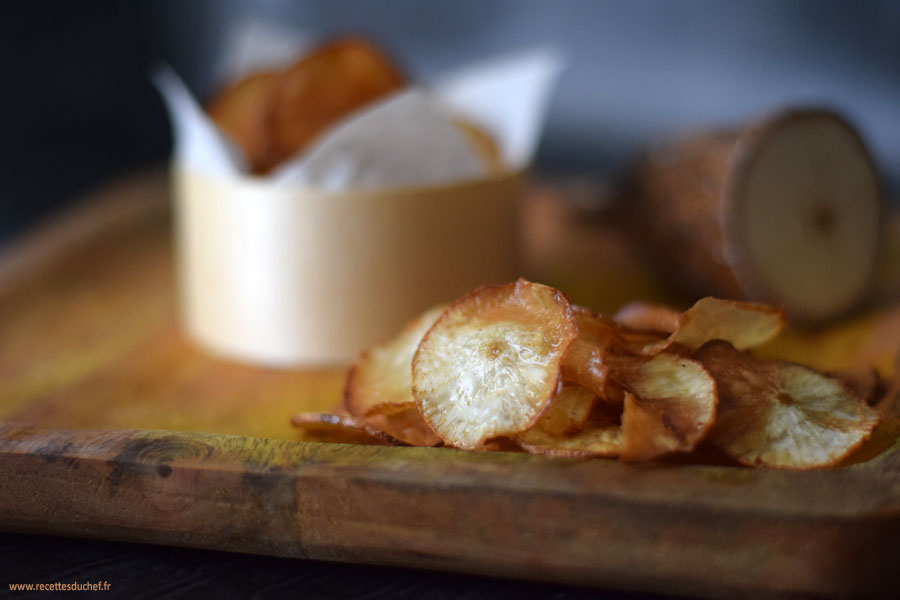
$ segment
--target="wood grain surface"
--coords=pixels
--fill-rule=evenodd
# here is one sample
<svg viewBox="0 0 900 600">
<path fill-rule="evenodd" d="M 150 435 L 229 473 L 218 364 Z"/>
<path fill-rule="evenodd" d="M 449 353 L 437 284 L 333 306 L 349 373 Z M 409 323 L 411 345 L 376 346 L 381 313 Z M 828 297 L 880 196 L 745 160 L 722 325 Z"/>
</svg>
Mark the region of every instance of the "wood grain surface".
<svg viewBox="0 0 900 600">
<path fill-rule="evenodd" d="M 0 497 L 3 526 L 20 531 L 48 532 L 321 559 L 424 567 L 617 587 L 687 593 L 728 594 L 770 591 L 818 594 L 883 590 L 897 564 L 900 529 L 900 453 L 893 452 L 859 465 L 836 470 L 799 473 L 693 466 L 650 465 L 637 467 L 610 461 L 549 460 L 520 454 L 459 452 L 454 450 L 308 443 L 225 435 L 150 431 L 62 431 L 9 426 L 0 431 L 0 466 L 6 491 Z"/>
<path fill-rule="evenodd" d="M 897 592 L 895 566 L 900 560 L 900 459 L 897 422 L 889 422 L 851 463 L 831 471 L 787 472 L 665 462 L 634 466 L 606 460 L 580 461 L 514 454 L 312 443 L 301 439 L 288 420 L 294 411 L 327 409 L 340 397 L 343 371 L 272 371 L 234 364 L 202 353 L 181 337 L 175 313 L 165 178 L 153 175 L 114 186 L 90 208 L 25 241 L 0 257 L 0 421 L 0 529 L 37 532 L 365 563 L 409 566 L 671 593 L 741 596 L 768 594 L 824 595 Z M 828 368 L 864 361 L 890 373 L 900 340 L 897 310 L 878 309 L 824 332 L 792 332 L 766 353 L 810 360 Z"/>
</svg>

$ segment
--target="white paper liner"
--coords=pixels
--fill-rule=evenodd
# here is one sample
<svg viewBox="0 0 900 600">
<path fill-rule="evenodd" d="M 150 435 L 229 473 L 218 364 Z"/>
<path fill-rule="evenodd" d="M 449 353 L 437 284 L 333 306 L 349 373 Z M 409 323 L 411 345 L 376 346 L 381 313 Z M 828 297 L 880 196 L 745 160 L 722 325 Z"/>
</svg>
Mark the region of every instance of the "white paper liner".
<svg viewBox="0 0 900 600">
<path fill-rule="evenodd" d="M 349 118 L 326 134 L 298 161 L 293 161 L 275 170 L 269 179 L 280 185 L 313 185 L 317 188 L 335 192 L 348 189 L 372 189 L 445 184 L 487 176 L 489 167 L 474 150 L 460 129 L 452 123 L 453 116 L 428 93 L 419 89 L 410 89 L 391 97 Z"/>
<path fill-rule="evenodd" d="M 519 177 L 536 151 L 546 101 L 561 62 L 552 50 L 538 50 L 471 66 L 424 89 L 411 89 L 359 111 L 321 136 L 305 153 L 264 177 L 250 176 L 242 153 L 220 132 L 172 70 L 161 68 L 154 77 L 170 111 L 175 139 L 173 172 L 182 319 L 190 336 L 212 352 L 251 363 L 282 367 L 348 363 L 364 348 L 395 333 L 411 317 L 433 304 L 450 300 L 479 285 L 513 280 L 517 275 L 516 190 Z M 453 121 L 460 116 L 492 134 L 509 169 L 491 175 Z M 245 55 L 224 65 L 227 73 L 276 64 L 292 44 L 282 36 L 261 61 L 247 55 L 266 32 L 252 27 L 243 33 L 257 42 L 235 45 Z"/>
<path fill-rule="evenodd" d="M 180 168 L 207 174 L 211 176 L 234 177 L 246 171 L 246 162 L 241 151 L 222 133 L 196 101 L 182 81 L 170 67 L 162 67 L 154 73 L 153 80 L 161 92 L 169 112 L 174 134 L 174 161 Z"/>
<path fill-rule="evenodd" d="M 562 61 L 556 52 L 548 47 L 486 61 L 463 69 L 437 82 L 435 90 L 438 97 L 461 114 L 465 115 L 493 136 L 497 142 L 504 162 L 519 170 L 530 163 L 537 149 L 548 102 L 553 85 L 562 67 Z"/>
<path fill-rule="evenodd" d="M 433 94 L 411 89 L 357 112 L 318 139 L 304 153 L 276 169 L 267 179 L 309 188 L 335 189 L 362 186 L 369 188 L 443 184 L 449 181 L 471 179 L 473 162 L 465 159 L 461 144 L 466 141 L 452 125 L 453 115 L 447 108 L 484 129 L 493 136 L 506 166 L 511 170 L 521 170 L 527 167 L 536 151 L 548 97 L 561 66 L 561 60 L 554 50 L 546 48 L 481 62 L 440 79 L 432 86 Z M 236 177 L 248 174 L 245 160 L 200 107 L 182 81 L 169 68 L 162 68 L 153 76 L 170 112 L 176 143 L 175 159 L 178 166 L 204 173 Z M 407 114 L 395 109 L 398 105 L 405 107 Z M 442 158 L 446 163 L 437 169 Z"/>
</svg>

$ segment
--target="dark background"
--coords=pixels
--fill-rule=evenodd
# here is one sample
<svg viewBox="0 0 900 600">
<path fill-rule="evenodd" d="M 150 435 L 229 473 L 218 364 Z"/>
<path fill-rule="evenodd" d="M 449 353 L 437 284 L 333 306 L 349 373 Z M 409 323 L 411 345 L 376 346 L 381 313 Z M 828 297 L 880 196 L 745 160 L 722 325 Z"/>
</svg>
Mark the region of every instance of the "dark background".
<svg viewBox="0 0 900 600">
<path fill-rule="evenodd" d="M 7 1 L 0 4 L 0 58 L 3 78 L 0 96 L 0 242 L 22 233 L 42 218 L 109 179 L 143 166 L 164 164 L 171 148 L 168 122 L 158 95 L 149 83 L 148 72 L 163 60 L 170 62 L 201 98 L 207 98 L 213 86 L 213 67 L 235 29 L 249 17 L 323 36 L 349 29 L 371 34 L 403 61 L 410 72 L 424 79 L 482 57 L 551 43 L 564 53 L 568 64 L 552 102 L 543 143 L 534 167 L 543 172 L 572 172 L 602 176 L 614 175 L 648 140 L 693 126 L 731 123 L 789 103 L 825 104 L 841 110 L 860 128 L 887 179 L 891 196 L 896 198 L 900 180 L 900 2 L 890 0 L 846 1 L 780 0 L 719 2 L 710 0 L 631 1 L 623 0 L 396 0 L 132 1 Z"/>
</svg>

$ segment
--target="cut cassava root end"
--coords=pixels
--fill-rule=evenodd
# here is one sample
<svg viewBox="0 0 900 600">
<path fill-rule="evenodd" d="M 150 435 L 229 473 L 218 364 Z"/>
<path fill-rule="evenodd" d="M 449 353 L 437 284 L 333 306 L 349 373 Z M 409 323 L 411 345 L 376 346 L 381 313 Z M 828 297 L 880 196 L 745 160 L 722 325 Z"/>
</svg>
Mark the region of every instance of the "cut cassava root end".
<svg viewBox="0 0 900 600">
<path fill-rule="evenodd" d="M 866 290 L 876 264 L 881 230 L 881 187 L 876 169 L 861 138 L 847 121 L 831 111 L 790 109 L 733 132 L 693 136 L 656 148 L 637 170 L 634 200 L 635 216 L 653 255 L 671 281 L 692 294 L 756 299 L 784 307 L 792 316 L 811 321 L 822 321 L 854 307 Z"/>
</svg>

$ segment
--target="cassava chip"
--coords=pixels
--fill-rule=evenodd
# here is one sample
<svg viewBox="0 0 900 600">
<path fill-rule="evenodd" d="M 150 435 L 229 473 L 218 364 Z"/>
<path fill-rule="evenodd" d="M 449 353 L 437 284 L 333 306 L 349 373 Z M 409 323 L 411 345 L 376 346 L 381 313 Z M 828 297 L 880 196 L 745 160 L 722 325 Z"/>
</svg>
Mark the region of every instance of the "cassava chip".
<svg viewBox="0 0 900 600">
<path fill-rule="evenodd" d="M 412 358 L 423 336 L 439 317 L 445 307 L 441 305 L 430 309 L 406 325 L 400 333 L 392 339 L 384 343 L 376 345 L 364 351 L 349 372 L 345 386 L 344 399 L 346 409 L 350 414 L 360 417 L 377 414 L 386 414 L 403 410 L 416 406 L 412 394 Z"/>
<path fill-rule="evenodd" d="M 876 409 L 887 418 L 896 419 L 900 419 L 900 353 L 898 353 L 894 362 L 894 367 L 893 376 L 885 391 L 878 399 L 876 405 Z"/>
<path fill-rule="evenodd" d="M 608 368 L 604 359 L 606 348 L 576 339 L 570 346 L 565 355 L 562 370 L 562 374 L 564 381 L 573 383 L 588 390 L 593 394 L 602 398 L 607 398 L 606 390 L 608 382 Z"/>
<path fill-rule="evenodd" d="M 521 452 L 523 450 L 515 440 L 504 436 L 500 436 L 487 440 L 474 450 L 489 452 Z"/>
<path fill-rule="evenodd" d="M 573 309 L 578 329 L 578 336 L 567 352 L 563 364 L 563 377 L 565 381 L 574 382 L 594 392 L 601 400 L 621 404 L 622 396 L 616 393 L 615 384 L 610 381 L 605 356 L 608 351 L 639 353 L 645 348 L 655 344 L 663 343 L 666 335 L 655 332 L 635 330 L 620 326 L 613 321 L 586 308 L 575 305 Z"/>
<path fill-rule="evenodd" d="M 635 301 L 625 305 L 614 315 L 613 320 L 617 323 L 635 329 L 656 331 L 672 334 L 679 328 L 682 313 L 668 306 L 639 301 Z"/>
<path fill-rule="evenodd" d="M 413 394 L 426 421 L 446 444 L 462 448 L 475 448 L 489 438 L 514 435 L 529 428 L 538 418 L 556 391 L 563 356 L 577 334 L 571 306 L 565 295 L 553 288 L 519 279 L 516 283 L 482 287 L 464 296 L 449 306 L 422 340 L 413 360 Z"/>
<path fill-rule="evenodd" d="M 617 457 L 621 451 L 623 443 L 622 427 L 619 418 L 618 410 L 605 405 L 593 405 L 588 418 L 581 429 L 568 433 L 558 431 L 547 415 L 542 416 L 532 428 L 518 435 L 516 439 L 522 448 L 533 454 L 567 457 Z"/>
<path fill-rule="evenodd" d="M 645 461 L 670 453 L 691 451 L 703 440 L 715 421 L 717 400 L 716 384 L 709 372 L 698 361 L 678 355 L 664 352 L 648 358 L 611 354 L 607 357 L 610 375 L 627 390 L 624 395 L 622 460 Z"/>
<path fill-rule="evenodd" d="M 258 72 L 250 75 L 223 90 L 210 103 L 208 107 L 209 115 L 222 131 L 230 137 L 243 151 L 249 165 L 254 173 L 264 173 L 275 165 L 276 158 L 273 152 L 272 142 L 267 127 L 267 120 L 272 109 L 273 91 L 277 85 L 279 74 L 274 72 Z"/>
<path fill-rule="evenodd" d="M 575 432 L 583 428 L 591 412 L 596 394 L 578 385 L 566 384 L 560 389 L 546 408 L 535 425 L 550 434 L 562 434 Z"/>
<path fill-rule="evenodd" d="M 442 444 L 441 439 L 428 427 L 414 403 L 412 406 L 405 409 L 383 414 L 371 415 L 365 418 L 366 423 L 404 443 L 414 446 L 432 447 Z"/>
<path fill-rule="evenodd" d="M 834 371 L 826 374 L 843 383 L 855 396 L 870 405 L 874 405 L 878 400 L 882 391 L 882 382 L 877 370 L 874 368 L 842 371 Z"/>
<path fill-rule="evenodd" d="M 578 340 L 604 348 L 609 345 L 615 340 L 619 333 L 619 328 L 617 324 L 611 320 L 585 307 L 577 305 L 572 305 L 573 312 L 578 330 Z"/>
<path fill-rule="evenodd" d="M 695 355 L 716 379 L 720 400 L 716 422 L 709 435 L 710 442 L 744 465 L 796 469 L 833 466 L 856 449 L 870 436 L 880 420 L 877 413 L 854 395 L 837 380 L 807 367 L 787 362 L 759 359 L 738 350 L 726 342 L 714 341 L 704 345 Z"/>
<path fill-rule="evenodd" d="M 405 78 L 384 54 L 372 44 L 357 38 L 343 38 L 324 45 L 292 66 L 281 76 L 280 84 L 274 93 L 273 106 L 269 122 L 269 131 L 273 137 L 278 163 L 300 152 L 313 140 L 331 126 L 354 111 L 378 99 L 400 90 L 405 84 Z"/>
<path fill-rule="evenodd" d="M 632 328 L 615 322 L 615 321 L 584 307 L 573 306 L 579 332 L 578 341 L 589 343 L 602 348 L 612 347 L 631 352 L 640 352 L 646 348 L 661 345 L 668 339 L 665 332 Z"/>
<path fill-rule="evenodd" d="M 740 350 L 760 345 L 775 337 L 784 328 L 785 318 L 783 311 L 766 305 L 707 297 L 698 301 L 680 317 L 677 330 L 668 338 L 666 346 L 678 344 L 692 350 L 696 350 L 708 341 L 717 340 L 727 341 Z"/>
<path fill-rule="evenodd" d="M 349 415 L 321 412 L 306 412 L 295 415 L 292 419 L 292 423 L 317 440 L 342 443 L 397 445 L 400 441 L 362 419 Z"/>
<path fill-rule="evenodd" d="M 396 413 L 403 412 L 409 409 L 418 409 L 414 399 L 407 402 L 388 402 L 377 404 L 365 411 L 363 418 L 382 415 L 391 415 Z M 410 391 L 410 398 L 411 396 L 411 389 Z"/>
</svg>

